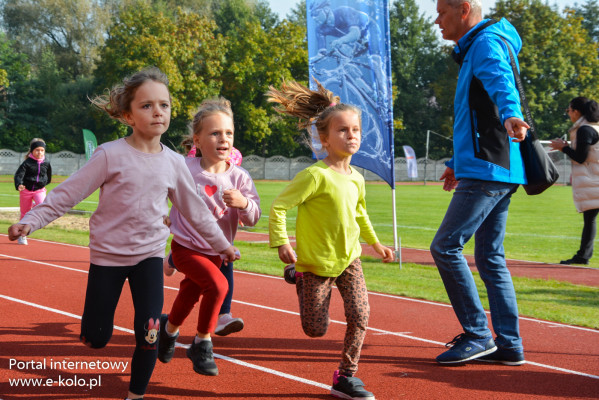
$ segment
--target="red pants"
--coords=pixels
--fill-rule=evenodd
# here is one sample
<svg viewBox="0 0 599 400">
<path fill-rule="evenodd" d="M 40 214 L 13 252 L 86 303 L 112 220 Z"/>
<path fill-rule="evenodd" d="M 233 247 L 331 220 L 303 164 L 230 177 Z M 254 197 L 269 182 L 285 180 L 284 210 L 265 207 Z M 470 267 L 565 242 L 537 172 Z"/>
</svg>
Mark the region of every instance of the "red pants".
<svg viewBox="0 0 599 400">
<path fill-rule="evenodd" d="M 216 327 L 220 308 L 228 291 L 228 282 L 220 270 L 222 260 L 220 256 L 209 256 L 189 249 L 179 244 L 173 239 L 171 246 L 173 261 L 179 271 L 186 275 L 181 282 L 179 292 L 173 304 L 169 317 L 170 324 L 181 326 L 202 295 L 202 300 L 200 304 L 197 327 L 197 331 L 201 333 L 213 333 Z"/>
<path fill-rule="evenodd" d="M 45 200 L 46 194 L 46 187 L 35 191 L 30 191 L 26 189 L 19 192 L 20 198 L 20 205 L 21 219 L 29 211 L 34 207 L 33 203 L 37 205 L 41 204 Z"/>
</svg>

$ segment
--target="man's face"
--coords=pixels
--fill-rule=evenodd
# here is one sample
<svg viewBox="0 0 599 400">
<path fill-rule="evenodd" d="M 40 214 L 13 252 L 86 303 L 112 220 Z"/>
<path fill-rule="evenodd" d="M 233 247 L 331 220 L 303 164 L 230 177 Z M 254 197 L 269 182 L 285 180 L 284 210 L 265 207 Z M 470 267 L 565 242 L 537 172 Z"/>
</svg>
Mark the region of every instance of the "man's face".
<svg viewBox="0 0 599 400">
<path fill-rule="evenodd" d="M 438 15 L 435 21 L 435 24 L 439 25 L 442 35 L 445 40 L 450 40 L 456 42 L 462 37 L 463 27 L 462 28 L 463 21 L 463 17 L 465 17 L 464 3 L 454 7 L 448 4 L 447 0 L 437 0 L 437 11 Z"/>
</svg>

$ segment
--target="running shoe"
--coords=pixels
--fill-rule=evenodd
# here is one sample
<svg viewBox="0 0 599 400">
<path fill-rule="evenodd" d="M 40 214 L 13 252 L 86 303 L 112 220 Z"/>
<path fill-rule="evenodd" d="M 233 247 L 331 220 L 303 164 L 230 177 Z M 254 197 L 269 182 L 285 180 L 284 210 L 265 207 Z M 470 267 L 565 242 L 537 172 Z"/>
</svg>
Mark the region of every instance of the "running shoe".
<svg viewBox="0 0 599 400">
<path fill-rule="evenodd" d="M 220 316 L 218 320 L 216 329 L 215 330 L 215 334 L 221 336 L 226 336 L 233 333 L 241 331 L 244 327 L 244 321 L 240 318 L 233 318 L 231 313 L 227 313 Z"/>
<path fill-rule="evenodd" d="M 475 359 L 494 352 L 497 348 L 492 337 L 479 338 L 463 333 L 462 333 L 445 345 L 451 349 L 437 356 L 436 361 L 442 364 L 448 364 L 461 363 Z"/>
<path fill-rule="evenodd" d="M 364 389 L 364 383 L 359 378 L 353 377 L 348 377 L 340 374 L 338 370 L 334 372 L 333 383 L 331 390 L 331 395 L 337 398 L 355 400 L 375 400 L 374 394 Z"/>
</svg>

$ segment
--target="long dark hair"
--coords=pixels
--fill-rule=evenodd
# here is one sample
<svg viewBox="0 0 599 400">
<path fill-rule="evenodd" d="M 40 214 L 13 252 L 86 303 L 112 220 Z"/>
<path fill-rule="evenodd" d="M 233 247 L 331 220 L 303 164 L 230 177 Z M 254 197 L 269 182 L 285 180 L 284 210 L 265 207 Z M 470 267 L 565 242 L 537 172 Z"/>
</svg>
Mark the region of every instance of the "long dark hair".
<svg viewBox="0 0 599 400">
<path fill-rule="evenodd" d="M 595 101 L 589 99 L 585 97 L 577 97 L 572 99 L 570 103 L 570 108 L 573 110 L 579 111 L 585 119 L 589 122 L 599 122 L 599 104 Z"/>
</svg>

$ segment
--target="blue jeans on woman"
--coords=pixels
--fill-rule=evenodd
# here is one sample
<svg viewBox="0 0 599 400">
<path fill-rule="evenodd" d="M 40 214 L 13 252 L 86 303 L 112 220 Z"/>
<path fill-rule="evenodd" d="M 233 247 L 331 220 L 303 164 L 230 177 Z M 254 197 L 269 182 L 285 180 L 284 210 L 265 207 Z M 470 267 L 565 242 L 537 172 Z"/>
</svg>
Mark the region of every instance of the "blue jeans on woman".
<svg viewBox="0 0 599 400">
<path fill-rule="evenodd" d="M 493 327 L 497 336 L 496 345 L 501 348 L 522 352 L 522 340 L 519 333 L 518 311 L 515 292 L 510 273 L 506 265 L 503 244 L 510 200 L 518 185 L 507 183 L 466 179 L 460 179 L 443 221 L 433 240 L 430 249 L 444 284 L 455 313 L 465 332 L 469 335 L 481 338 L 492 336 L 488 326 L 487 317 L 480 300 L 472 273 L 462 252 L 465 244 L 475 235 L 475 262 L 481 278 L 484 282 L 487 289 Z"/>
</svg>

